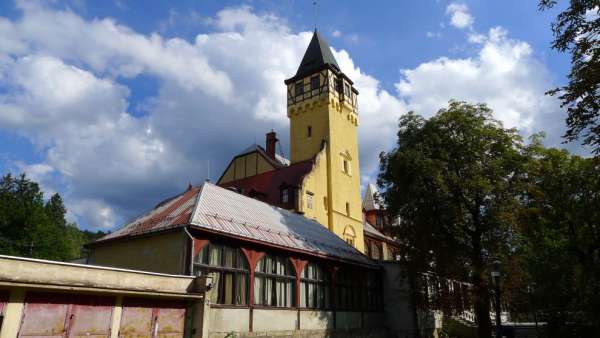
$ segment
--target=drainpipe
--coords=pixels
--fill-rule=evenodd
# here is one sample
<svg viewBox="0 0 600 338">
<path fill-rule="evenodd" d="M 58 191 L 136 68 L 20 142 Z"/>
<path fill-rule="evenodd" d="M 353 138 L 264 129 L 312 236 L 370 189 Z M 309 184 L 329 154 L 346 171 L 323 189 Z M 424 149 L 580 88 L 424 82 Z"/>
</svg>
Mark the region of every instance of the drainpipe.
<svg viewBox="0 0 600 338">
<path fill-rule="evenodd" d="M 194 239 L 193 237 L 188 230 L 188 226 L 185 226 L 184 229 L 185 234 L 188 236 L 190 244 L 189 258 L 188 275 L 192 275 L 193 271 L 193 263 L 194 243 Z M 184 261 L 184 267 L 185 265 L 185 259 Z"/>
</svg>

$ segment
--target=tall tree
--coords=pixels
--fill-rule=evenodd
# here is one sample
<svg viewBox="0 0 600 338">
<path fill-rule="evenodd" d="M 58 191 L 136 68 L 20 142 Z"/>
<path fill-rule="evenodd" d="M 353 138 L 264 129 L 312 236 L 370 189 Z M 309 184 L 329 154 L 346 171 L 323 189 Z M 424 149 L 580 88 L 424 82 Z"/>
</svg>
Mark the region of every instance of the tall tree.
<svg viewBox="0 0 600 338">
<path fill-rule="evenodd" d="M 600 0 L 570 0 L 567 8 L 557 16 L 556 21 L 551 25 L 554 36 L 552 47 L 558 51 L 571 53 L 571 70 L 568 76 L 569 81 L 567 85 L 548 91 L 552 95 L 557 95 L 568 112 L 567 123 L 568 129 L 564 137 L 569 141 L 573 141 L 583 137 L 583 144 L 591 145 L 596 154 L 600 154 Z M 539 5 L 540 9 L 544 10 L 555 7 L 557 0 L 540 0 Z"/>
<path fill-rule="evenodd" d="M 491 337 L 489 268 L 491 256 L 506 259 L 514 245 L 514 228 L 525 165 L 522 140 L 515 129 L 505 129 L 500 122 L 493 119 L 491 110 L 485 105 L 450 101 L 449 106 L 427 120 L 411 112 L 401 118 L 398 133 L 398 142 L 395 150 L 381 155 L 380 173 L 378 182 L 383 191 L 382 196 L 392 216 L 400 216 L 403 247 L 409 262 L 417 270 L 432 270 L 442 276 L 470 280 L 474 287 L 474 305 L 479 337 L 484 338 Z"/>
<path fill-rule="evenodd" d="M 38 184 L 28 179 L 24 174 L 15 178 L 11 174 L 7 174 L 0 179 L 0 254 L 14 255 L 57 260 L 69 260 L 80 257 L 82 245 L 102 235 L 102 232 L 94 233 L 86 231 L 80 231 L 75 224 L 70 224 L 65 220 L 66 209 L 59 194 L 54 194 L 46 203 Z"/>
<path fill-rule="evenodd" d="M 565 150 L 543 148 L 538 141 L 530 147 L 531 159 L 528 170 L 528 192 L 524 202 L 526 207 L 521 221 L 526 247 L 526 255 L 529 274 L 535 285 L 535 302 L 541 310 L 542 320 L 548 323 L 548 337 L 600 337 L 600 160 L 572 155 Z"/>
</svg>

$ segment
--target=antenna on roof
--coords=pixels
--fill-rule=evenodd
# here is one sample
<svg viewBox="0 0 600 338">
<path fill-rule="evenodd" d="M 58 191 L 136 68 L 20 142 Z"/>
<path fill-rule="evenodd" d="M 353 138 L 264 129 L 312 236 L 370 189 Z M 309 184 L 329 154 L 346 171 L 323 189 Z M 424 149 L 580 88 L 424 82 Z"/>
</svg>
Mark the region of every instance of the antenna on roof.
<svg viewBox="0 0 600 338">
<path fill-rule="evenodd" d="M 313 0 L 314 19 L 314 29 L 316 32 L 317 28 L 317 20 L 318 16 L 316 15 L 318 14 L 317 9 L 317 0 Z"/>
<path fill-rule="evenodd" d="M 208 159 L 207 162 L 207 173 L 206 182 L 210 182 L 210 159 Z"/>
</svg>

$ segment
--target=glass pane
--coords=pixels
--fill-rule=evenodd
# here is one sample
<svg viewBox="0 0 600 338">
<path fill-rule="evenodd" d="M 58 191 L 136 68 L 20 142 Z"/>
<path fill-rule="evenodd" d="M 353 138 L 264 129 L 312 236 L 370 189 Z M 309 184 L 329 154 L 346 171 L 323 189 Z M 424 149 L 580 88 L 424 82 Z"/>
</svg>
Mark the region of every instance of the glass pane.
<svg viewBox="0 0 600 338">
<path fill-rule="evenodd" d="M 300 291 L 300 307 L 307 307 L 306 300 L 306 293 L 307 283 L 305 282 L 301 282 Z"/>
<path fill-rule="evenodd" d="M 223 266 L 226 267 L 233 268 L 234 266 L 234 256 L 236 252 L 237 249 L 233 249 L 228 247 L 223 247 Z"/>
<path fill-rule="evenodd" d="M 218 298 L 220 290 L 220 273 L 215 271 L 211 271 L 208 275 L 212 278 L 213 287 L 209 292 L 210 294 L 209 299 L 211 303 L 218 303 Z"/>
<path fill-rule="evenodd" d="M 248 304 L 247 303 L 247 299 L 248 281 L 248 277 L 246 274 L 238 273 L 236 276 L 236 297 L 235 304 L 242 305 Z"/>
<path fill-rule="evenodd" d="M 247 260 L 245 256 L 241 250 L 237 249 L 236 250 L 237 254 L 236 267 L 240 269 L 246 270 L 250 270 L 248 268 Z"/>
<path fill-rule="evenodd" d="M 233 273 L 225 273 L 224 276 L 222 293 L 223 295 L 222 300 L 223 298 L 223 304 L 233 304 L 233 293 L 234 289 L 233 284 Z"/>
<path fill-rule="evenodd" d="M 219 246 L 214 245 L 210 245 L 210 255 L 209 259 L 210 259 L 209 265 L 214 266 L 220 266 L 221 264 L 221 247 Z"/>
<path fill-rule="evenodd" d="M 273 279 L 264 277 L 264 296 L 263 305 L 274 305 L 273 301 L 274 297 L 273 283 Z"/>
<path fill-rule="evenodd" d="M 264 278 L 262 277 L 255 277 L 254 284 L 254 303 L 260 305 L 264 304 L 263 300 L 264 298 Z"/>
<path fill-rule="evenodd" d="M 198 256 L 196 258 L 196 262 L 199 263 L 203 264 L 207 264 L 208 260 L 208 245 L 205 245 L 200 251 L 198 254 Z"/>
<path fill-rule="evenodd" d="M 276 296 L 276 306 L 282 307 L 285 306 L 285 281 L 279 280 L 277 280 L 276 283 L 275 298 Z"/>
</svg>

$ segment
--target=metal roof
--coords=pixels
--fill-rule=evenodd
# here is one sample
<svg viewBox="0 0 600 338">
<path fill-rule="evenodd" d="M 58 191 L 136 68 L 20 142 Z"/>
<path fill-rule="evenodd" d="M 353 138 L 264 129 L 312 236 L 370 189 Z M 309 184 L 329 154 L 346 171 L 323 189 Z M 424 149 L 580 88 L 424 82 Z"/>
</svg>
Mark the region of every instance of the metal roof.
<svg viewBox="0 0 600 338">
<path fill-rule="evenodd" d="M 242 195 L 209 183 L 205 183 L 199 196 L 190 224 L 199 228 L 204 228 L 262 242 L 281 246 L 312 253 L 335 257 L 346 260 L 367 264 L 373 264 L 370 259 L 319 223 L 297 214 Z"/>
<path fill-rule="evenodd" d="M 377 189 L 372 183 L 368 183 L 367 188 L 364 195 L 362 203 L 362 208 L 367 211 L 375 210 L 379 210 L 380 208 L 379 204 L 378 204 L 376 199 Z"/>
<path fill-rule="evenodd" d="M 382 233 L 367 221 L 365 221 L 363 227 L 364 231 L 368 236 L 375 237 L 386 240 L 396 242 L 396 240 Z"/>
<path fill-rule="evenodd" d="M 332 53 L 330 48 L 327 42 L 315 28 L 313 36 L 304 55 L 296 74 L 293 78 L 298 78 L 306 76 L 318 71 L 327 65 L 332 66 L 339 71 L 340 69 L 335 58 Z"/>
<path fill-rule="evenodd" d="M 137 218 L 120 229 L 94 242 L 99 243 L 112 239 L 133 237 L 148 233 L 160 231 L 188 224 L 196 228 L 209 230 L 246 239 L 306 252 L 308 254 L 318 254 L 358 263 L 372 265 L 371 260 L 356 249 L 348 244 L 321 224 L 302 216 L 206 182 L 198 187 L 194 187 L 158 206 L 144 215 Z"/>
</svg>

